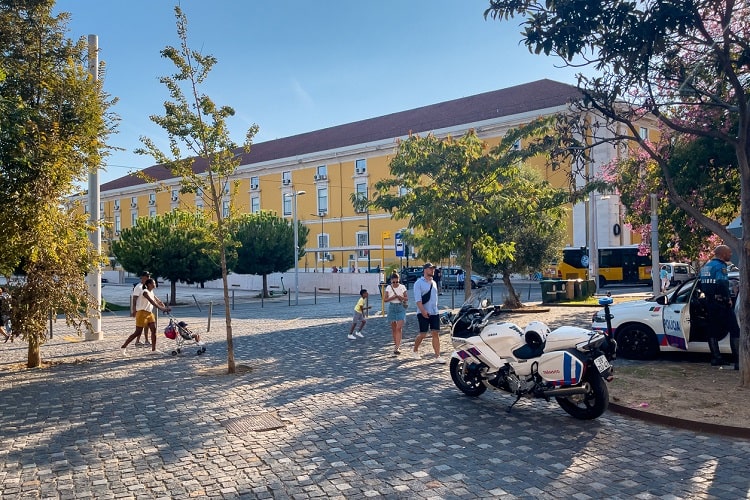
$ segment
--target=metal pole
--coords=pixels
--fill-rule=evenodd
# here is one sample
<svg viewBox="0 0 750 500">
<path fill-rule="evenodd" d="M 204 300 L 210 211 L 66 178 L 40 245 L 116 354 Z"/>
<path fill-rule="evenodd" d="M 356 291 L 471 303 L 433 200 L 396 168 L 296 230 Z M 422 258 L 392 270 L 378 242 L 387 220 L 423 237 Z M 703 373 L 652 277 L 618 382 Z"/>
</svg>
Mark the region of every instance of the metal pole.
<svg viewBox="0 0 750 500">
<path fill-rule="evenodd" d="M 369 205 L 366 209 L 366 214 L 367 236 L 367 246 L 368 268 L 367 272 L 369 273 L 371 269 L 371 252 L 369 247 L 370 243 L 370 224 L 369 209 Z"/>
<path fill-rule="evenodd" d="M 652 288 L 654 295 L 659 294 L 661 290 L 659 262 L 660 258 L 659 253 L 658 228 L 657 194 L 650 194 L 651 212 L 651 245 L 652 267 Z"/>
<path fill-rule="evenodd" d="M 89 272 L 86 279 L 89 293 L 94 298 L 95 306 L 88 308 L 88 316 L 90 323 L 85 335 L 85 340 L 103 340 L 103 334 L 101 328 L 101 302 L 102 298 L 101 285 L 101 266 L 97 263 Z M 101 229 L 99 225 L 100 215 L 100 204 L 99 165 L 90 167 L 88 179 L 88 201 L 90 209 L 89 220 L 93 228 L 89 234 L 89 238 L 95 250 L 97 256 L 101 256 Z M 88 70 L 94 82 L 98 82 L 98 35 L 88 35 Z"/>
</svg>

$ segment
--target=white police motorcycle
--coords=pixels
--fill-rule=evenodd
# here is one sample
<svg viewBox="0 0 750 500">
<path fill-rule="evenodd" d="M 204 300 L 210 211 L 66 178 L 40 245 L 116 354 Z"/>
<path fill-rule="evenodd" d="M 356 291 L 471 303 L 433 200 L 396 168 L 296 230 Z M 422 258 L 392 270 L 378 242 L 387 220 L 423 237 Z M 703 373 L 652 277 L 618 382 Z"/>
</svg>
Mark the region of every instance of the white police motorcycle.
<svg viewBox="0 0 750 500">
<path fill-rule="evenodd" d="M 490 322 L 490 318 L 500 314 L 500 307 L 491 305 L 481 292 L 472 296 L 450 320 L 452 340 L 455 350 L 450 361 L 450 371 L 453 382 L 464 394 L 475 397 L 481 395 L 488 387 L 506 392 L 516 397 L 508 411 L 523 397 L 542 398 L 549 401 L 553 396 L 562 409 L 575 418 L 587 420 L 599 417 L 608 408 L 609 396 L 606 382 L 612 380 L 616 345 L 615 341 L 607 335 L 578 327 L 564 326 L 551 331 L 543 322 L 533 321 L 523 329 L 510 322 Z M 610 297 L 599 300 L 609 317 Z"/>
</svg>

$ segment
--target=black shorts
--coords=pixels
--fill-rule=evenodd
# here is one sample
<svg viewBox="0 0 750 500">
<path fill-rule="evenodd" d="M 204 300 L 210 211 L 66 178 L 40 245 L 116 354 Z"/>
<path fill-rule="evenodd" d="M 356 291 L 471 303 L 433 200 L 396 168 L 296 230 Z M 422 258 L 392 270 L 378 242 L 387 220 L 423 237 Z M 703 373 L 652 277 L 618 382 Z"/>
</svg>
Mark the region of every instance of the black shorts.
<svg viewBox="0 0 750 500">
<path fill-rule="evenodd" d="M 418 313 L 417 316 L 419 327 L 419 333 L 426 333 L 431 330 L 438 331 L 440 330 L 440 320 L 439 315 L 430 315 L 429 318 L 425 318 L 421 313 Z"/>
</svg>

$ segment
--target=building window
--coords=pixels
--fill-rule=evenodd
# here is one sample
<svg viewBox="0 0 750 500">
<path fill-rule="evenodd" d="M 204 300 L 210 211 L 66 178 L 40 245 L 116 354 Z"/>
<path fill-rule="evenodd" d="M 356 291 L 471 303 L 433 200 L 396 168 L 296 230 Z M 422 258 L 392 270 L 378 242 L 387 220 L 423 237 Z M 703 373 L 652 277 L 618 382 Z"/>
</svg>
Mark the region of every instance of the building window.
<svg viewBox="0 0 750 500">
<path fill-rule="evenodd" d="M 197 188 L 196 193 L 196 197 L 202 199 L 204 194 L 203 189 L 201 188 Z"/>
<path fill-rule="evenodd" d="M 84 213 L 87 214 L 89 213 L 89 206 L 88 204 L 84 204 Z"/>
<path fill-rule="evenodd" d="M 640 138 L 644 140 L 648 140 L 648 129 L 645 127 L 640 127 L 639 134 Z"/>
<path fill-rule="evenodd" d="M 402 197 L 407 195 L 409 191 L 410 190 L 406 187 L 403 186 L 399 188 L 399 197 Z"/>
<path fill-rule="evenodd" d="M 155 193 L 150 193 L 149 196 L 149 205 L 154 205 L 156 200 L 156 197 Z"/>
<path fill-rule="evenodd" d="M 131 208 L 137 208 L 137 197 L 131 197 Z"/>
<path fill-rule="evenodd" d="M 157 213 L 157 212 L 155 208 L 150 208 L 149 211 L 149 216 L 152 218 L 156 217 Z"/>
<path fill-rule="evenodd" d="M 321 165 L 316 168 L 316 172 L 314 178 L 314 180 L 319 181 L 328 179 L 327 178 L 327 166 L 325 165 Z"/>
<path fill-rule="evenodd" d="M 355 161 L 355 173 L 358 174 L 365 174 L 367 169 L 366 159 L 359 159 Z"/>
<path fill-rule="evenodd" d="M 179 193 L 178 189 L 172 189 L 171 192 L 171 200 L 174 202 L 178 201 L 179 197 Z"/>
<path fill-rule="evenodd" d="M 291 171 L 286 171 L 282 172 L 282 185 L 286 186 L 291 185 Z"/>
<path fill-rule="evenodd" d="M 326 234 L 319 234 L 318 237 L 318 246 L 321 248 L 328 248 L 328 235 Z"/>
<path fill-rule="evenodd" d="M 320 188 L 317 190 L 317 194 L 318 212 L 319 214 L 328 212 L 328 199 L 327 188 Z"/>
<path fill-rule="evenodd" d="M 131 227 L 135 227 L 137 222 L 137 217 L 138 217 L 136 213 L 132 213 L 131 216 Z"/>
<path fill-rule="evenodd" d="M 114 221 L 114 229 L 117 234 L 119 234 L 121 230 L 121 217 L 120 215 L 116 215 Z"/>
<path fill-rule="evenodd" d="M 223 201 L 222 206 L 222 217 L 226 218 L 229 217 L 230 211 L 230 202 L 228 201 Z"/>
<path fill-rule="evenodd" d="M 254 214 L 260 212 L 260 197 L 258 196 L 252 196 L 250 200 L 250 212 Z"/>
<path fill-rule="evenodd" d="M 202 200 L 198 200 L 197 202 L 196 200 L 196 208 L 199 210 L 203 210 L 204 206 L 203 202 Z"/>
<path fill-rule="evenodd" d="M 283 215 L 286 216 L 291 216 L 292 214 L 292 197 L 290 196 L 283 196 Z"/>
<path fill-rule="evenodd" d="M 259 177 L 257 176 L 252 176 L 250 179 L 250 188 L 253 189 L 258 189 L 259 187 Z"/>
<path fill-rule="evenodd" d="M 114 210 L 120 210 L 120 201 L 121 200 L 118 199 L 114 200 Z"/>
<path fill-rule="evenodd" d="M 357 246 L 360 247 L 364 247 L 369 245 L 368 240 L 368 236 L 367 232 L 359 232 L 356 234 L 357 242 Z"/>
</svg>

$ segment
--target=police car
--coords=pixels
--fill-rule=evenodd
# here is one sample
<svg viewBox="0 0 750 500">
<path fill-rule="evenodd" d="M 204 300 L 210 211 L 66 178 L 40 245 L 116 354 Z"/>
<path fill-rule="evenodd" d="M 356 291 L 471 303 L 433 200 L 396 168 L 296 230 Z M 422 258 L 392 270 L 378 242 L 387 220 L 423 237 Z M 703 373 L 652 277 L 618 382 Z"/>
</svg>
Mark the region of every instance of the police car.
<svg viewBox="0 0 750 500">
<path fill-rule="evenodd" d="M 696 278 L 681 283 L 667 293 L 643 300 L 622 303 L 610 306 L 611 324 L 618 349 L 618 355 L 631 359 L 654 359 L 661 351 L 685 351 L 706 353 L 710 352 L 707 342 L 707 329 L 704 325 L 705 311 L 701 295 L 700 280 Z M 592 330 L 606 332 L 607 327 L 604 311 L 602 310 L 593 315 Z M 721 353 L 731 353 L 728 333 L 719 342 Z M 735 291 L 737 286 L 730 286 Z"/>
</svg>

